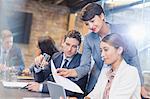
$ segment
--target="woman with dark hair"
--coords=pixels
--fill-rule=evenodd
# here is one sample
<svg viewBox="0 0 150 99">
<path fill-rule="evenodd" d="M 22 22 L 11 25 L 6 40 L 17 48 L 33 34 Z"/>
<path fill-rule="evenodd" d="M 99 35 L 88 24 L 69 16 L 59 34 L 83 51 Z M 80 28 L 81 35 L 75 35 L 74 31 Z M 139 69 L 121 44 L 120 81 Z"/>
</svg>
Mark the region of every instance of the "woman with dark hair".
<svg viewBox="0 0 150 99">
<path fill-rule="evenodd" d="M 141 89 L 140 79 L 139 76 L 137 68 L 128 64 L 127 64 L 122 55 L 123 55 L 126 49 L 126 46 L 123 40 L 119 34 L 116 33 L 112 33 L 104 37 L 100 43 L 100 46 L 101 56 L 103 59 L 105 65 L 103 67 L 100 74 L 97 82 L 93 90 L 88 95 L 85 99 L 125 99 L 141 99 L 140 93 Z M 90 98 L 87 98 L 88 97 Z"/>
<path fill-rule="evenodd" d="M 45 53 L 49 55 L 50 56 L 50 60 L 49 58 L 50 61 L 52 55 L 57 52 L 59 52 L 59 51 L 55 45 L 55 41 L 49 36 L 43 36 L 38 38 L 37 46 L 37 50 L 35 51 L 36 53 L 36 57 L 44 54 Z M 23 71 L 22 73 L 25 75 L 29 75 L 32 71 L 33 72 L 34 63 L 30 66 L 31 67 L 24 70 Z"/>
<path fill-rule="evenodd" d="M 41 36 L 43 37 L 39 37 L 38 41 L 38 45 L 37 45 L 40 50 L 40 53 L 38 54 L 42 54 L 45 53 L 51 56 L 55 53 L 59 51 L 58 50 L 55 45 L 55 41 L 49 36 Z"/>
</svg>

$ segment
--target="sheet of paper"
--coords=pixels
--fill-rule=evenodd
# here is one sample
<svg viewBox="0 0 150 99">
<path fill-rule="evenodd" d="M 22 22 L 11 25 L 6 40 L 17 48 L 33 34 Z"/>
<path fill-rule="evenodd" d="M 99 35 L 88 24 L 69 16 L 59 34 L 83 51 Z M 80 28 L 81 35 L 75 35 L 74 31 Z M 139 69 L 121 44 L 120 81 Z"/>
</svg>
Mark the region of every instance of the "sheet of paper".
<svg viewBox="0 0 150 99">
<path fill-rule="evenodd" d="M 17 76 L 17 79 L 22 80 L 33 80 L 35 78 L 31 76 Z"/>
<path fill-rule="evenodd" d="M 54 79 L 57 84 L 63 86 L 64 88 L 65 89 L 70 91 L 79 93 L 83 93 L 83 92 L 79 86 L 78 85 L 67 78 L 57 75 L 57 71 L 54 64 L 52 60 L 51 61 L 51 68 Z"/>
<path fill-rule="evenodd" d="M 28 83 L 24 82 L 12 82 L 2 81 L 3 86 L 6 87 L 18 88 L 22 88 L 28 85 Z"/>
</svg>

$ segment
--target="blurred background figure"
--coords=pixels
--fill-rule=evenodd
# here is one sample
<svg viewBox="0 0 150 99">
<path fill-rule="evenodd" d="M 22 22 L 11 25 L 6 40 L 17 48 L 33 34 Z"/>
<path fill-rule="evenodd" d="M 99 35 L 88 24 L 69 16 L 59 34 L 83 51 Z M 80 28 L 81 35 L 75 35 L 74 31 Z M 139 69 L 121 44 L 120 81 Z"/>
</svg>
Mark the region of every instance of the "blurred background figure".
<svg viewBox="0 0 150 99">
<path fill-rule="evenodd" d="M 1 42 L 0 47 L 0 65 L 1 63 L 0 68 L 0 70 L 8 69 L 6 68 L 9 67 L 14 66 L 17 70 L 17 74 L 20 75 L 25 66 L 24 67 L 24 63 L 22 55 L 20 48 L 17 47 L 13 42 L 13 35 L 11 31 L 9 30 L 2 30 L 1 33 L 1 37 L 0 41 L 1 39 L 0 44 Z"/>
<path fill-rule="evenodd" d="M 41 54 L 45 53 L 51 56 L 55 53 L 59 51 L 58 50 L 56 46 L 55 45 L 55 41 L 49 36 L 41 36 L 43 37 L 39 37 L 37 44 L 37 48 L 38 48 L 36 52 L 36 55 L 39 56 Z"/>
<path fill-rule="evenodd" d="M 55 41 L 49 36 L 42 36 L 38 38 L 37 44 L 37 48 L 35 52 L 35 55 L 36 57 L 41 55 L 41 58 L 44 53 L 45 53 L 51 56 L 55 53 L 59 51 L 55 45 Z M 29 75 L 33 72 L 33 68 L 35 64 L 33 62 L 30 67 L 31 68 L 25 68 L 27 69 L 23 70 L 23 74 L 25 75 Z M 50 58 L 49 61 L 51 58 L 50 56 Z"/>
</svg>

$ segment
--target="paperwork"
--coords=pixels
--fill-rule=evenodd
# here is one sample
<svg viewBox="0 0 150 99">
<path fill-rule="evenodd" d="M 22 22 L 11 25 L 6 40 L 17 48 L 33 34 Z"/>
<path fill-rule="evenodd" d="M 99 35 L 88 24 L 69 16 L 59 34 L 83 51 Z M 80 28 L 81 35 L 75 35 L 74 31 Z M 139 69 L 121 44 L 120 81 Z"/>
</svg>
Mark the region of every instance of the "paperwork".
<svg viewBox="0 0 150 99">
<path fill-rule="evenodd" d="M 2 81 L 3 86 L 5 87 L 18 88 L 22 88 L 28 85 L 28 83 L 24 82 L 12 82 Z"/>
<path fill-rule="evenodd" d="M 17 76 L 17 79 L 22 80 L 33 80 L 34 78 L 30 76 Z"/>
<path fill-rule="evenodd" d="M 54 79 L 57 84 L 62 86 L 63 88 L 64 86 L 64 89 L 74 92 L 80 93 L 84 93 L 83 92 L 79 86 L 78 85 L 67 78 L 60 76 L 57 74 L 57 71 L 54 64 L 52 60 L 51 61 L 51 68 Z"/>
</svg>

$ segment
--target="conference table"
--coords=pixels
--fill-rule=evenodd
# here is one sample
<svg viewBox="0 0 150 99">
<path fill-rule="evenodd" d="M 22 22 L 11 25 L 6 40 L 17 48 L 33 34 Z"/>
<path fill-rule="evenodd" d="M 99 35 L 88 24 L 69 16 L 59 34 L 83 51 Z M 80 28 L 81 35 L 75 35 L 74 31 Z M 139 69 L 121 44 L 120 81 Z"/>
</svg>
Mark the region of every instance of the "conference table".
<svg viewBox="0 0 150 99">
<path fill-rule="evenodd" d="M 29 91 L 26 89 L 16 88 L 4 87 L 1 81 L 0 82 L 0 99 L 43 99 L 41 98 L 45 99 L 43 98 L 47 99 L 45 98 L 50 97 L 49 94 L 43 93 L 33 92 Z"/>
</svg>

